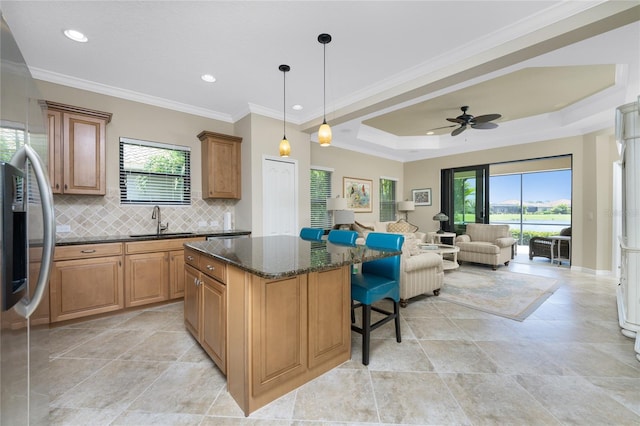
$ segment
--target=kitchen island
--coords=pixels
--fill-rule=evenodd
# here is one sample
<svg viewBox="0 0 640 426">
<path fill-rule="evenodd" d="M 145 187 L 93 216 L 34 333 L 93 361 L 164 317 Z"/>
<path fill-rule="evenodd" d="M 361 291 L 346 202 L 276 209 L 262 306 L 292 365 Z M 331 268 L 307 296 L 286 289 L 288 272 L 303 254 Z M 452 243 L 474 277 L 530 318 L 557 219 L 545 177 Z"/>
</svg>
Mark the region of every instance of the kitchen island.
<svg viewBox="0 0 640 426">
<path fill-rule="evenodd" d="M 350 315 L 350 276 L 352 264 L 399 254 L 400 252 L 371 250 L 363 246 L 353 247 L 335 245 L 324 241 L 305 241 L 296 236 L 271 236 L 265 237 L 215 241 L 190 242 L 185 245 L 185 325 L 226 376 L 228 391 L 246 415 L 350 359 L 351 348 Z"/>
</svg>

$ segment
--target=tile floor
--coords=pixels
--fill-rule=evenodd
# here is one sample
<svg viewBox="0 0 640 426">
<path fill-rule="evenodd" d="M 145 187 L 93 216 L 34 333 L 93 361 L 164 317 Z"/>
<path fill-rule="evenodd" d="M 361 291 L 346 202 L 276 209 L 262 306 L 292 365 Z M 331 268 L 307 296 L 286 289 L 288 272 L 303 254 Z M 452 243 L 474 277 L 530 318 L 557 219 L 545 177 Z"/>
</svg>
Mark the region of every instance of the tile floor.
<svg viewBox="0 0 640 426">
<path fill-rule="evenodd" d="M 633 341 L 621 335 L 617 321 L 614 280 L 571 271 L 566 267 L 551 266 L 543 259 L 531 263 L 522 254 L 507 269 L 561 280 L 562 286 L 525 321 L 519 322 L 472 310 L 431 297 L 412 302 L 402 313 L 403 343 L 395 343 L 392 322 L 373 334 L 370 366 L 360 364 L 360 335 L 353 334 L 352 360 L 245 417 L 225 389 L 225 379 L 184 329 L 181 302 L 51 329 L 51 366 L 50 420 L 53 425 L 365 425 L 387 424 L 402 425 L 640 425 L 640 363 L 634 356 Z"/>
</svg>

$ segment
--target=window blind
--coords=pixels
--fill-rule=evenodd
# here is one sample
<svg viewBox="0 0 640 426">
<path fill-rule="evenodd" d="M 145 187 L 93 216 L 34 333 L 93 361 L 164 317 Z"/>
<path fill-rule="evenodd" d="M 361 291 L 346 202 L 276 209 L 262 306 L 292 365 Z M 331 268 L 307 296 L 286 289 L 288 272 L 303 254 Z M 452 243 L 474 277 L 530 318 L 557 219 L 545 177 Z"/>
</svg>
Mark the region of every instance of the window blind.
<svg viewBox="0 0 640 426">
<path fill-rule="evenodd" d="M 396 181 L 390 179 L 380 178 L 380 195 L 379 200 L 380 220 L 381 222 L 388 221 L 394 221 L 396 218 Z"/>
<path fill-rule="evenodd" d="M 191 205 L 190 148 L 181 146 L 124 138 L 120 138 L 119 155 L 119 180 L 121 204 L 146 204 Z"/>
<path fill-rule="evenodd" d="M 326 170 L 311 169 L 310 174 L 310 191 L 311 209 L 310 207 L 311 218 L 310 225 L 315 228 L 330 229 L 331 227 L 331 220 L 326 208 L 326 201 L 328 197 L 331 197 L 331 172 Z"/>
</svg>

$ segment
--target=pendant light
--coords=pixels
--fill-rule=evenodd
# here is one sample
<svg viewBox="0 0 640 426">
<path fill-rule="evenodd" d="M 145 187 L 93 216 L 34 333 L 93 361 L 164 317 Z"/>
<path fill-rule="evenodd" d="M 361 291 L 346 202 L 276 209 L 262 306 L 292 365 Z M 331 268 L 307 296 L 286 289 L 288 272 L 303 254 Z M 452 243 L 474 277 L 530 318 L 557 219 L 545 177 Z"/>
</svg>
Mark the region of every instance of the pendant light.
<svg viewBox="0 0 640 426">
<path fill-rule="evenodd" d="M 330 146 L 332 138 L 332 132 L 330 127 L 326 121 L 326 45 L 331 42 L 332 38 L 330 34 L 323 33 L 318 36 L 318 40 L 323 46 L 324 55 L 323 74 L 323 122 L 318 131 L 318 139 L 321 147 L 325 147 Z"/>
<path fill-rule="evenodd" d="M 283 138 L 280 143 L 279 148 L 279 153 L 281 157 L 289 157 L 291 149 L 290 144 L 286 137 L 286 72 L 290 71 L 290 66 L 283 64 L 279 66 L 279 70 L 283 72 Z"/>
</svg>

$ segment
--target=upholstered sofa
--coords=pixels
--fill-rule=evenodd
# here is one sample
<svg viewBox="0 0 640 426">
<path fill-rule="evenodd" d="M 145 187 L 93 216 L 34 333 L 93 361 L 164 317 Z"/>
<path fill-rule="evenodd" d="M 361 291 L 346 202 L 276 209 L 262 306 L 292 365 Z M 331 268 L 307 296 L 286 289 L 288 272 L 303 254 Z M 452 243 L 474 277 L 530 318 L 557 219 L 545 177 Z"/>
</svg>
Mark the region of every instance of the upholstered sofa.
<svg viewBox="0 0 640 426">
<path fill-rule="evenodd" d="M 511 235 L 508 225 L 488 224 L 471 223 L 467 225 L 465 234 L 457 236 L 455 240 L 455 245 L 459 247 L 458 260 L 460 262 L 464 261 L 491 265 L 493 270 L 496 270 L 498 265 L 503 264 L 508 265 L 512 257 L 512 251 L 515 240 Z"/>
<path fill-rule="evenodd" d="M 552 240 L 544 237 L 532 237 L 529 242 L 529 259 L 532 260 L 534 256 L 539 257 L 545 257 L 551 260 L 551 254 Z M 569 258 L 570 255 L 568 243 L 564 242 L 560 244 L 560 255 L 564 258 Z M 567 227 L 562 229 L 560 233 L 561 236 L 571 236 L 571 227 Z"/>
<path fill-rule="evenodd" d="M 417 227 L 403 220 L 396 222 L 384 222 L 362 223 L 357 222 L 350 228 L 359 232 L 359 237 L 355 243 L 363 245 L 369 232 L 387 232 L 400 233 L 406 237 L 402 247 L 400 285 L 400 306 L 406 307 L 409 299 L 422 294 L 431 293 L 438 295 L 443 283 L 444 275 L 442 257 L 435 253 L 421 252 L 418 245 L 426 240 L 426 234 L 417 231 Z"/>
</svg>

